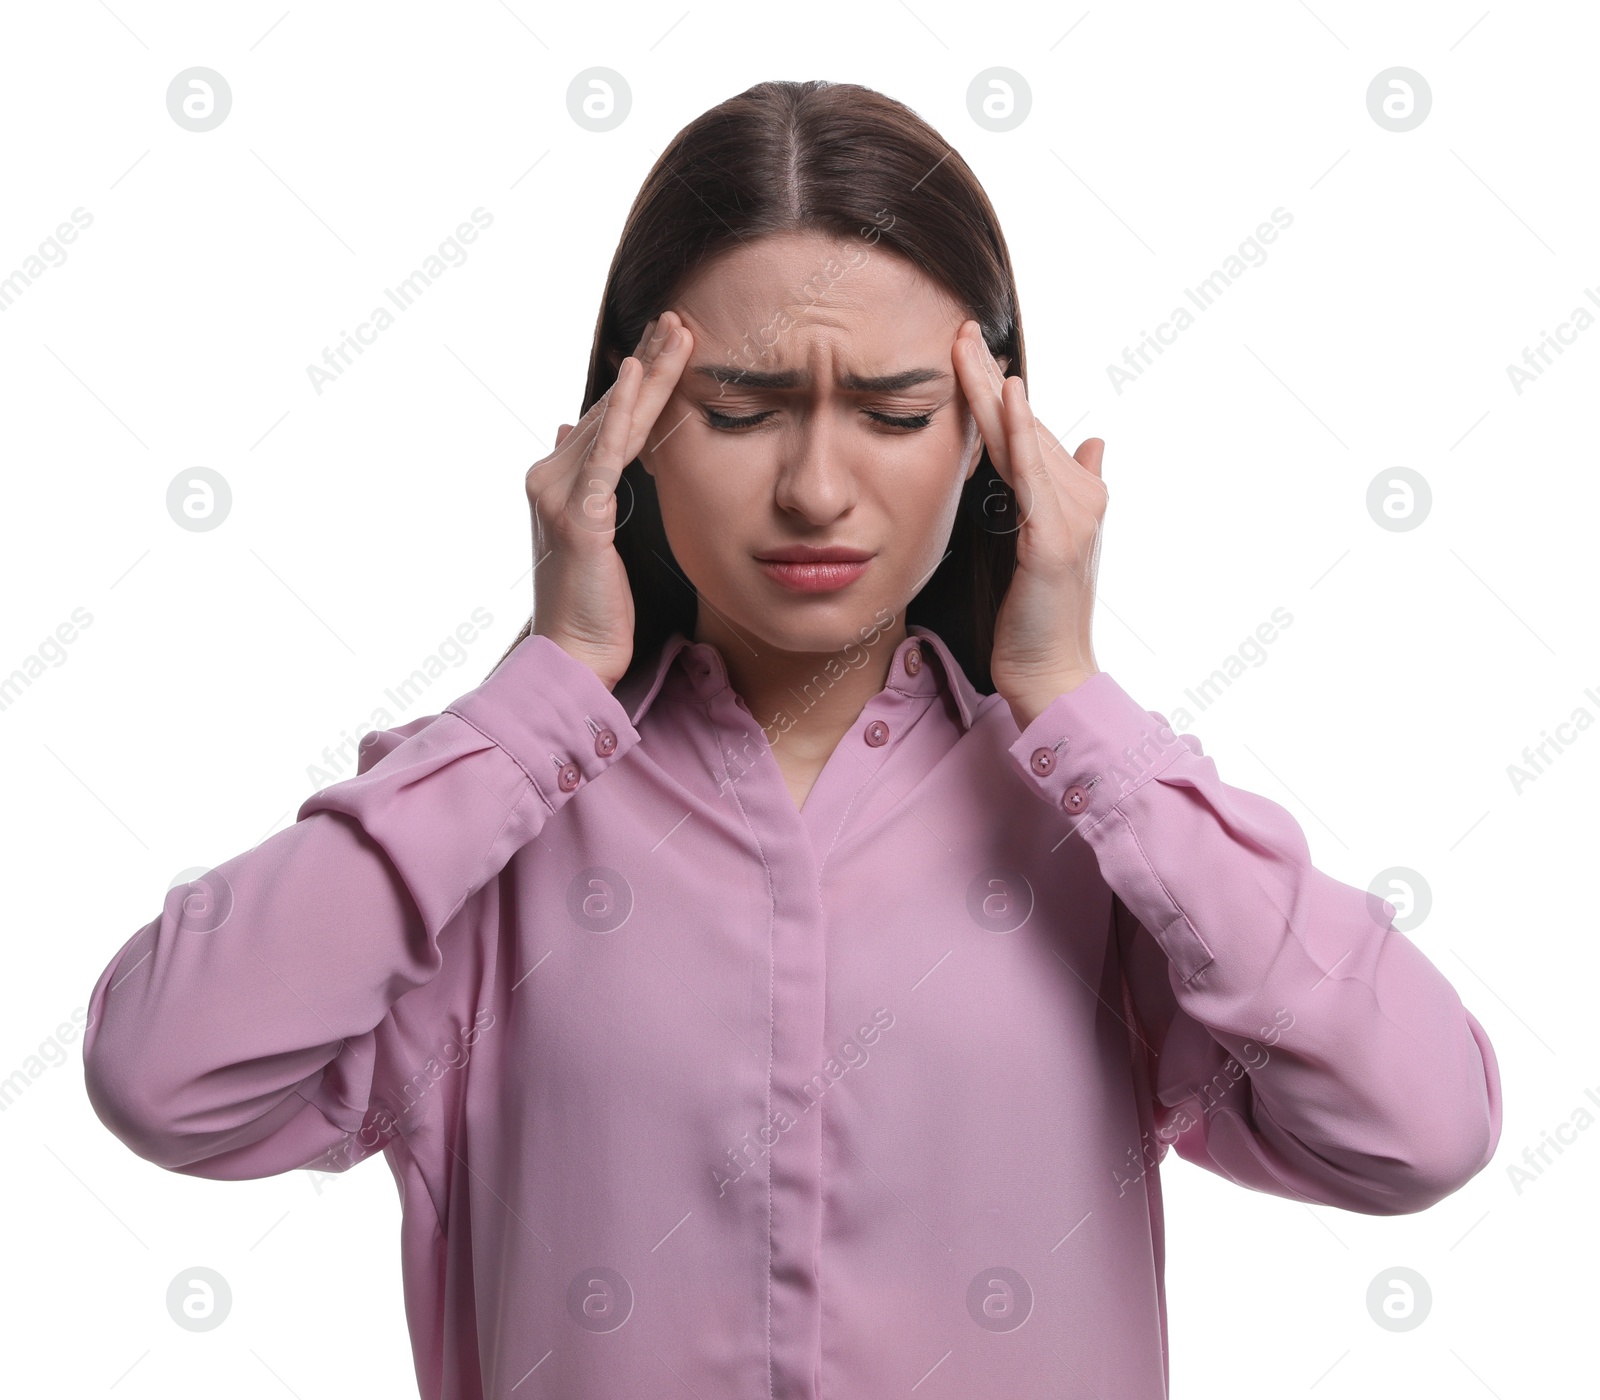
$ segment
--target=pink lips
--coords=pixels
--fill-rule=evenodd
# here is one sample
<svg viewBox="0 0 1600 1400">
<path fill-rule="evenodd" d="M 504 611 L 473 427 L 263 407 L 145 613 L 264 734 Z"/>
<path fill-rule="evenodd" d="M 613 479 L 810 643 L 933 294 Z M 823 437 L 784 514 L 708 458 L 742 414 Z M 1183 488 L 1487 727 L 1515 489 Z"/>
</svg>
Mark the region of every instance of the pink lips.
<svg viewBox="0 0 1600 1400">
<path fill-rule="evenodd" d="M 757 558 L 758 564 L 769 577 L 791 591 L 806 593 L 832 592 L 845 587 L 863 574 L 870 563 L 872 555 L 864 551 L 843 547 L 787 546 Z"/>
<path fill-rule="evenodd" d="M 871 558 L 857 558 L 853 560 L 823 560 L 817 563 L 804 563 L 797 560 L 775 560 L 771 558 L 758 558 L 757 562 L 768 577 L 799 594 L 827 594 L 854 582 L 866 572 Z"/>
</svg>

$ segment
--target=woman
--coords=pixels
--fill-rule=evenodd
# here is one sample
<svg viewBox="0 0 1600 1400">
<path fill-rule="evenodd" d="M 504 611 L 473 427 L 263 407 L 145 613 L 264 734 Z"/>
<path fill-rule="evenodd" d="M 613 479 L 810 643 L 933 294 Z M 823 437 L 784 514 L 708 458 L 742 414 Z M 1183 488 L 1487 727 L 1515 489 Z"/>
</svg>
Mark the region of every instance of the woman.
<svg viewBox="0 0 1600 1400">
<path fill-rule="evenodd" d="M 1030 411 L 1013 274 L 994 212 L 963 160 L 903 105 L 854 85 L 763 83 L 693 121 L 660 158 L 632 210 L 607 281 L 581 419 L 527 475 L 537 569 L 534 616 L 494 672 L 439 714 L 365 737 L 359 774 L 307 798 L 293 826 L 170 895 L 96 985 L 84 1054 L 95 1110 L 135 1152 L 174 1171 L 227 1180 L 349 1165 L 381 1148 L 401 1187 L 407 1313 L 423 1395 L 878 1400 L 886 1395 L 1149 1398 L 1168 1392 L 1159 1164 L 1167 1148 L 1248 1188 L 1374 1215 L 1420 1211 L 1461 1186 L 1493 1155 L 1502 1115 L 1491 1043 L 1444 977 L 1390 924 L 1394 908 L 1318 871 L 1286 810 L 1221 780 L 1212 761 L 1097 668 L 1089 631 L 1104 491 L 1099 438 L 1070 455 Z"/>
</svg>

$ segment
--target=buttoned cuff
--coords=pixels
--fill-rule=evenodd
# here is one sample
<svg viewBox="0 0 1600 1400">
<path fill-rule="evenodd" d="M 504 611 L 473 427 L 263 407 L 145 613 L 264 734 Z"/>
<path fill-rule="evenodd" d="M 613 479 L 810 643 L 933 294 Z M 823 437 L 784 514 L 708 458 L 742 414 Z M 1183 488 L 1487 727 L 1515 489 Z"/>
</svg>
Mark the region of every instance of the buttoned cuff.
<svg viewBox="0 0 1600 1400">
<path fill-rule="evenodd" d="M 445 706 L 517 760 L 552 814 L 571 796 L 627 754 L 640 739 L 623 706 L 592 670 L 542 634 L 529 634 L 481 685 Z"/>
<path fill-rule="evenodd" d="M 1086 829 L 1098 823 L 1120 802 L 1186 752 L 1200 753 L 1197 740 L 1176 734 L 1162 716 L 1142 708 L 1103 670 L 1055 699 L 1028 726 L 1008 749 L 1014 765 L 1042 799 Z"/>
</svg>

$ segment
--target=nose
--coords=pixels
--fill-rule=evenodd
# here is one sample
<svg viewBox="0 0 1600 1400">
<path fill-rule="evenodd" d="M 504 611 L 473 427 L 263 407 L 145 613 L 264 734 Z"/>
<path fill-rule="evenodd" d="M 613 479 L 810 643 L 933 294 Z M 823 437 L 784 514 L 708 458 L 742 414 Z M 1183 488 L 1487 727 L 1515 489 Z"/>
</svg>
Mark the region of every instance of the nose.
<svg viewBox="0 0 1600 1400">
<path fill-rule="evenodd" d="M 857 486 L 846 440 L 829 408 L 813 409 L 802 414 L 796 430 L 783 436 L 782 454 L 774 494 L 779 507 L 815 526 L 824 526 L 848 511 L 857 501 Z"/>
</svg>

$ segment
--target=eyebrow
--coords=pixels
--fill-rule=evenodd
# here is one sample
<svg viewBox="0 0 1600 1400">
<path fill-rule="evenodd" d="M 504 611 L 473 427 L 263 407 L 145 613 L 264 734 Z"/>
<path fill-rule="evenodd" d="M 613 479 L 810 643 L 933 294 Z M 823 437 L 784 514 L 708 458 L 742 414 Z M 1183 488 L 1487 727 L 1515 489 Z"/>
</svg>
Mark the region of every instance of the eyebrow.
<svg viewBox="0 0 1600 1400">
<path fill-rule="evenodd" d="M 713 365 L 690 366 L 690 373 L 721 383 L 759 390 L 787 390 L 807 387 L 810 376 L 798 370 L 760 371 Z M 867 376 L 845 373 L 839 379 L 840 386 L 847 391 L 892 393 L 929 382 L 948 382 L 951 378 L 949 372 L 931 368 L 918 368 L 877 376 Z"/>
</svg>

